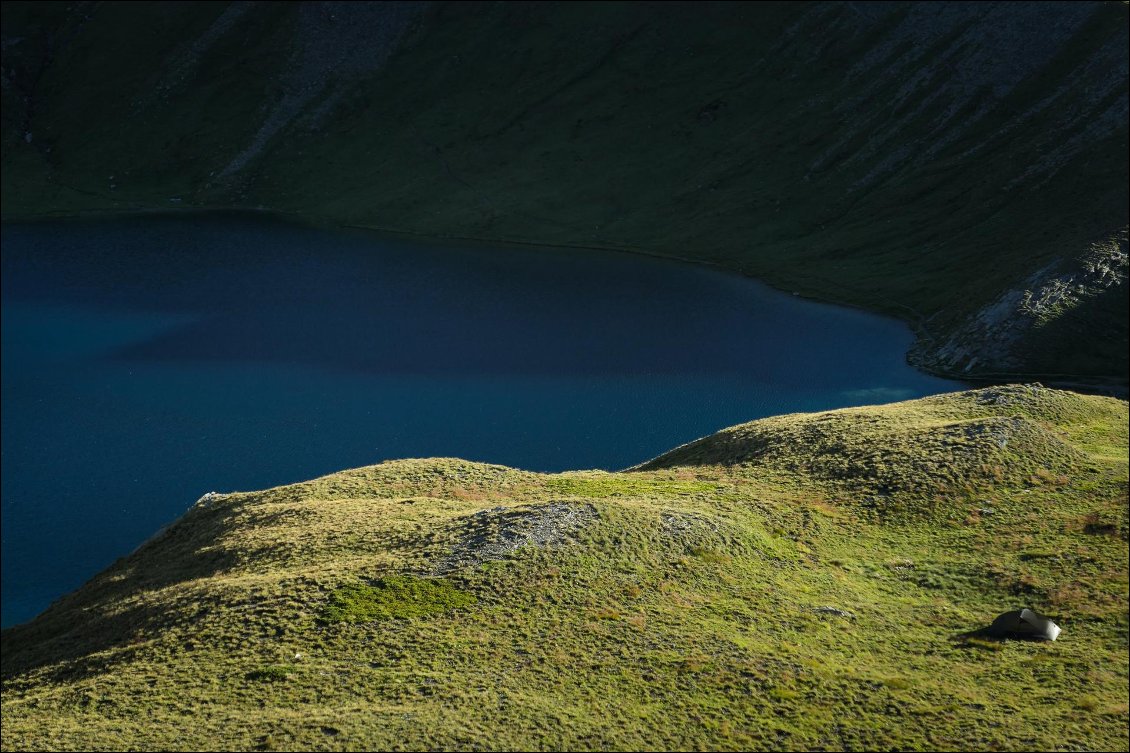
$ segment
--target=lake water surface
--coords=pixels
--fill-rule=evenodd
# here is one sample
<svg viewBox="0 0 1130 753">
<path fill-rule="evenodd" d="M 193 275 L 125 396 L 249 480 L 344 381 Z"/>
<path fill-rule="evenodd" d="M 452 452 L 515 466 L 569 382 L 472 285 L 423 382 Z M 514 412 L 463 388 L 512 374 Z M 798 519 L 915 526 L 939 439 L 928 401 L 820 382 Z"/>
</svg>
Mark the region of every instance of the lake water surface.
<svg viewBox="0 0 1130 753">
<path fill-rule="evenodd" d="M 903 361 L 912 333 L 896 321 L 845 308 L 816 304 L 711 268 L 624 254 L 577 250 L 446 248 L 303 228 L 246 217 L 195 216 L 14 225 L 2 228 L 2 623 L 26 621 L 173 520 L 205 492 L 259 489 L 396 457 L 453 456 L 543 471 L 626 467 L 722 427 L 769 415 L 906 399 L 963 387 L 917 372 Z"/>
</svg>

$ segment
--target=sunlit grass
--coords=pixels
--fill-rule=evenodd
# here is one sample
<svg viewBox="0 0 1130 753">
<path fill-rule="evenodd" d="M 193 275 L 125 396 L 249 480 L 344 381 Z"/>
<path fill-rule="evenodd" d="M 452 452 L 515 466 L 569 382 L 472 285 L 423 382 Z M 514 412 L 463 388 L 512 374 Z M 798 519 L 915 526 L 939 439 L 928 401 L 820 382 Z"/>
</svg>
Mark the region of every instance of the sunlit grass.
<svg viewBox="0 0 1130 753">
<path fill-rule="evenodd" d="M 595 748 L 740 749 L 1125 748 L 1128 692 L 1126 402 L 1055 391 L 1016 389 L 999 405 L 984 404 L 975 391 L 879 407 L 775 418 L 734 428 L 655 460 L 651 470 L 544 475 L 451 459 L 394 461 L 268 491 L 227 495 L 192 510 L 162 537 L 123 560 L 32 623 L 3 632 L 3 749 L 198 748 Z M 503 559 L 465 563 L 441 578 L 433 570 L 467 536 L 502 535 L 507 522 L 576 503 L 596 513 L 553 546 L 521 546 Z M 972 634 L 999 614 L 1025 605 L 1052 617 L 1065 631 L 1054 644 L 991 640 Z"/>
</svg>

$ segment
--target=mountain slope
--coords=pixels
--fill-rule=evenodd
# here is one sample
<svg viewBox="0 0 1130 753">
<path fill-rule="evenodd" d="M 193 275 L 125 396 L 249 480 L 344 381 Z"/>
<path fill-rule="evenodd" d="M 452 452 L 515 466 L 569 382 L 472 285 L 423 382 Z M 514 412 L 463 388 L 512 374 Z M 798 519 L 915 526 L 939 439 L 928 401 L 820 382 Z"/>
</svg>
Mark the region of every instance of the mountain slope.
<svg viewBox="0 0 1130 753">
<path fill-rule="evenodd" d="M 919 330 L 913 361 L 941 373 L 1000 379 L 1036 373 L 1062 382 L 1127 379 L 1127 7 L 1125 3 L 522 4 L 329 2 L 301 4 L 5 3 L 4 12 L 3 216 L 65 216 L 83 212 L 227 208 L 266 209 L 324 222 L 418 234 L 637 250 L 718 263 L 801 293 L 899 315 Z"/>
<path fill-rule="evenodd" d="M 1127 404 L 1116 400 L 1020 385 L 972 391 L 883 406 L 771 418 L 719 432 L 626 472 L 535 473 L 451 459 L 393 461 L 261 492 L 206 495 L 178 522 L 30 622 L 3 632 L 3 749 L 545 749 L 549 748 L 776 749 L 1127 749 Z M 972 634 L 1001 612 L 1025 605 L 1046 613 L 1065 629 L 1056 643 L 996 642 Z"/>
</svg>

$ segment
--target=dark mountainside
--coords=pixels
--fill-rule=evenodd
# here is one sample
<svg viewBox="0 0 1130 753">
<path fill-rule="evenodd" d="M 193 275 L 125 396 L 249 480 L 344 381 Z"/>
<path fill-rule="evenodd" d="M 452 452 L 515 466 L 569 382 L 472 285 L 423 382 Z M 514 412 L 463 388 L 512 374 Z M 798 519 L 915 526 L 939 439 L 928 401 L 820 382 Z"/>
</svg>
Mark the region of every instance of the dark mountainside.
<svg viewBox="0 0 1130 753">
<path fill-rule="evenodd" d="M 423 235 L 634 250 L 718 263 L 803 294 L 893 314 L 917 327 L 912 362 L 939 373 L 997 380 L 1033 375 L 1059 384 L 1117 386 L 1127 381 L 1127 7 L 1126 3 L 502 4 L 443 3 L 5 3 L 3 9 L 3 218 L 202 208 L 268 210 L 310 221 Z"/>
</svg>

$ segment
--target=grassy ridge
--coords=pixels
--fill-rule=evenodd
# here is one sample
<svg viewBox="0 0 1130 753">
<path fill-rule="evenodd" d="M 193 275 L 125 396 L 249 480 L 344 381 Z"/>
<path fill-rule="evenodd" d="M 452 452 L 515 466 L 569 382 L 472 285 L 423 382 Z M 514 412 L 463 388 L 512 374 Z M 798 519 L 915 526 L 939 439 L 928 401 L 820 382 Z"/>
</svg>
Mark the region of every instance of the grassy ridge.
<svg viewBox="0 0 1130 753">
<path fill-rule="evenodd" d="M 1040 273 L 1070 277 L 1093 246 L 1118 238 L 1128 223 L 1126 93 L 1127 7 L 1125 3 L 931 5 L 927 4 L 437 3 L 415 18 L 386 62 L 365 70 L 308 52 L 339 38 L 348 50 L 350 29 L 373 19 L 351 20 L 346 7 L 306 17 L 298 6 L 268 3 L 224 23 L 223 4 L 5 4 L 5 32 L 24 41 L 5 46 L 4 217 L 203 207 L 268 209 L 316 221 L 425 235 L 628 249 L 719 263 L 790 290 L 900 316 L 920 330 L 916 361 L 944 372 L 970 368 L 970 375 L 1050 374 L 1065 382 L 1082 377 L 1127 378 L 1127 284 L 1096 290 L 1018 335 L 999 353 L 983 352 L 978 331 L 962 336 L 975 355 L 945 361 L 937 349 L 1006 291 L 1038 289 Z M 322 86 L 240 171 L 227 172 L 268 121 L 305 88 Z"/>
<path fill-rule="evenodd" d="M 703 438 L 630 471 L 541 474 L 451 459 L 393 461 L 267 491 L 209 496 L 162 534 L 32 621 L 3 632 L 3 749 L 111 749 L 661 748 L 1128 749 L 1127 403 L 1032 386 L 972 391 L 877 407 L 766 419 Z M 1065 631 L 1054 644 L 993 642 L 967 634 L 1020 605 L 1049 614 Z"/>
</svg>

